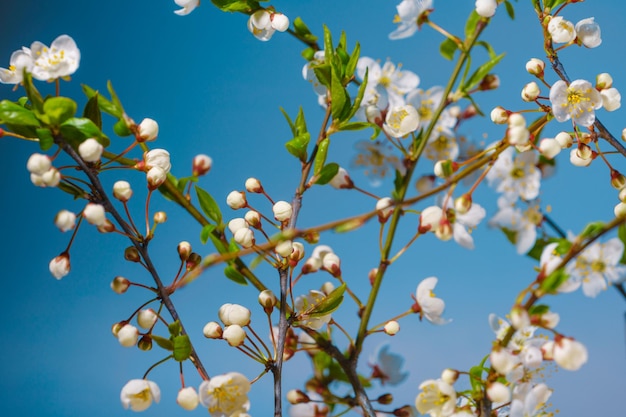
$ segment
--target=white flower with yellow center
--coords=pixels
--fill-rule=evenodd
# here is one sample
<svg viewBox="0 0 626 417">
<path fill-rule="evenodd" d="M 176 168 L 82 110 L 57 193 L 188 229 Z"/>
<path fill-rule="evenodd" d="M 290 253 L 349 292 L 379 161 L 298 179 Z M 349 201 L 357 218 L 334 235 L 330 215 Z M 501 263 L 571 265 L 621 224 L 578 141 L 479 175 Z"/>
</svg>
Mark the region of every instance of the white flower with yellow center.
<svg viewBox="0 0 626 417">
<path fill-rule="evenodd" d="M 495 226 L 503 228 L 515 233 L 515 243 L 518 254 L 525 254 L 534 246 L 537 235 L 536 228 L 543 220 L 543 216 L 537 204 L 529 204 L 528 208 L 523 211 L 519 208 L 516 208 L 509 200 L 501 196 L 498 200 L 499 211 L 489 222 L 490 226 Z"/>
<path fill-rule="evenodd" d="M 582 285 L 582 289 L 584 294 L 589 297 L 594 297 L 607 288 L 607 282 L 613 284 L 622 282 L 626 276 L 626 266 L 619 264 L 624 251 L 624 245 L 618 238 L 614 238 L 604 243 L 594 243 L 586 249 L 577 257 L 575 261 L 568 264 L 566 270 L 570 277 L 559 289 L 560 292 L 568 292 L 573 291 Z"/>
<path fill-rule="evenodd" d="M 132 379 L 122 389 L 120 396 L 121 402 L 125 409 L 129 408 L 133 411 L 139 412 L 147 409 L 151 405 L 153 401 L 158 403 L 160 400 L 160 390 L 156 383 L 143 379 Z"/>
<path fill-rule="evenodd" d="M 603 106 L 603 100 L 599 91 L 595 89 L 589 81 L 583 80 L 575 80 L 568 86 L 565 81 L 559 80 L 552 85 L 549 96 L 552 106 L 552 112 L 555 118 L 560 122 L 568 121 L 571 118 L 573 122 L 579 125 L 589 127 L 595 122 L 595 111 Z"/>
<path fill-rule="evenodd" d="M 0 68 L 0 83 L 7 84 L 17 84 L 23 81 L 23 73 L 24 69 L 29 72 L 32 70 L 33 62 L 30 49 L 24 47 L 21 49 L 13 52 L 10 58 L 10 64 L 8 69 L 4 68 Z"/>
<path fill-rule="evenodd" d="M 233 414 L 247 410 L 249 403 L 247 394 L 250 390 L 250 381 L 243 375 L 236 372 L 231 372 L 226 374 L 215 376 L 209 381 L 203 381 L 198 389 L 199 393 L 200 403 L 204 406 L 208 408 L 209 414 L 213 417 L 229 417 Z"/>
<path fill-rule="evenodd" d="M 390 108 L 387 114 L 385 122 L 383 126 L 386 132 L 391 136 L 395 138 L 401 138 L 415 131 L 419 126 L 419 116 L 416 109 L 410 105 L 403 105 Z"/>
<path fill-rule="evenodd" d="M 37 41 L 31 45 L 31 56 L 34 61 L 32 71 L 33 78 L 44 81 L 47 81 L 69 76 L 77 70 L 80 62 L 80 52 L 74 40 L 69 35 L 61 35 L 55 39 L 49 47 Z"/>
<path fill-rule="evenodd" d="M 424 317 L 429 321 L 434 324 L 440 325 L 445 324 L 451 321 L 450 319 L 445 319 L 441 317 L 445 308 L 445 302 L 441 299 L 436 297 L 434 291 L 433 291 L 438 281 L 437 277 L 429 277 L 421 281 L 416 290 L 416 303 L 420 317 Z M 415 306 L 414 307 L 414 311 L 416 311 Z"/>
<path fill-rule="evenodd" d="M 363 81 L 366 71 L 368 74 L 367 89 L 376 89 L 381 96 L 387 96 L 390 107 L 400 106 L 405 104 L 404 95 L 417 87 L 420 81 L 419 77 L 413 72 L 406 70 L 401 70 L 401 65 L 395 65 L 391 61 L 387 61 L 382 67 L 378 61 L 368 57 L 361 57 L 357 64 L 356 72 L 358 77 Z"/>
<path fill-rule="evenodd" d="M 446 417 L 452 415 L 455 409 L 457 396 L 453 386 L 439 379 L 437 380 L 426 380 L 418 387 L 423 391 L 416 397 L 415 405 L 420 414 L 429 414 L 433 417 Z"/>
<path fill-rule="evenodd" d="M 433 8 L 433 0 L 404 0 L 396 6 L 398 14 L 394 17 L 394 23 L 400 23 L 396 30 L 389 34 L 389 38 L 393 40 L 406 38 L 411 36 L 418 30 L 417 21 L 421 14 Z"/>
<path fill-rule="evenodd" d="M 536 152 L 530 151 L 519 153 L 514 157 L 514 148 L 508 148 L 501 153 L 486 177 L 489 185 L 496 188 L 496 192 L 503 193 L 508 200 L 514 202 L 520 197 L 525 200 L 531 200 L 537 197 L 539 193 L 541 175 L 541 171 L 537 168 L 538 156 Z"/>
<path fill-rule="evenodd" d="M 295 301 L 295 308 L 299 315 L 299 319 L 298 320 L 300 325 L 316 330 L 320 329 L 331 320 L 331 314 L 328 314 L 319 316 L 311 317 L 310 313 L 312 313 L 315 306 L 322 302 L 327 297 L 323 292 L 315 290 L 310 290 L 308 295 L 298 296 Z"/>
</svg>

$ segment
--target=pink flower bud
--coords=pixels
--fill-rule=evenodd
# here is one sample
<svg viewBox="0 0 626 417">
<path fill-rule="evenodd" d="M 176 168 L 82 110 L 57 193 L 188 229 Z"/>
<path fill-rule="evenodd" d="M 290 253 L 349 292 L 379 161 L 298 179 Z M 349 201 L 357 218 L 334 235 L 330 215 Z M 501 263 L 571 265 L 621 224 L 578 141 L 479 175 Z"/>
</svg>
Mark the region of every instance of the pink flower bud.
<svg viewBox="0 0 626 417">
<path fill-rule="evenodd" d="M 157 166 L 153 166 L 147 173 L 146 176 L 148 188 L 151 190 L 155 190 L 165 182 L 167 178 L 167 173 L 161 168 Z"/>
<path fill-rule="evenodd" d="M 254 232 L 248 228 L 240 228 L 234 235 L 234 240 L 244 248 L 249 248 L 255 245 L 255 241 Z"/>
<path fill-rule="evenodd" d="M 244 217 L 246 221 L 251 227 L 259 229 L 261 228 L 261 218 L 260 214 L 256 211 L 252 210 L 249 210 L 245 215 Z"/>
<path fill-rule="evenodd" d="M 542 78 L 544 73 L 545 66 L 545 62 L 540 59 L 535 58 L 531 58 L 526 64 L 526 71 L 530 74 L 537 76 L 538 78 Z"/>
<path fill-rule="evenodd" d="M 573 339 L 564 337 L 557 340 L 555 340 L 553 355 L 555 362 L 564 369 L 573 371 L 578 370 L 581 366 L 587 362 L 588 356 L 587 350 L 584 345 Z"/>
<path fill-rule="evenodd" d="M 286 31 L 289 27 L 289 20 L 287 16 L 281 13 L 276 12 L 271 15 L 271 27 L 276 30 L 280 32 L 282 32 Z"/>
<path fill-rule="evenodd" d="M 501 106 L 497 106 L 491 111 L 490 116 L 493 123 L 498 124 L 504 124 L 508 122 L 509 114 L 509 112 L 502 107 Z"/>
<path fill-rule="evenodd" d="M 536 100 L 540 93 L 540 89 L 536 82 L 533 81 L 525 85 L 522 91 L 521 96 L 523 101 L 530 102 Z"/>
<path fill-rule="evenodd" d="M 340 167 L 336 175 L 331 179 L 329 183 L 333 188 L 340 189 L 349 189 L 354 187 L 354 184 L 350 177 L 348 173 L 344 168 Z"/>
<path fill-rule="evenodd" d="M 190 243 L 186 241 L 182 241 L 178 244 L 177 249 L 178 253 L 181 260 L 182 261 L 186 261 L 189 257 L 192 252 L 192 247 Z"/>
<path fill-rule="evenodd" d="M 223 323 L 228 326 L 234 324 L 241 326 L 245 326 L 249 324 L 251 315 L 250 310 L 240 305 L 227 303 L 221 306 L 218 312 L 218 316 Z"/>
<path fill-rule="evenodd" d="M 340 259 L 336 254 L 332 253 L 328 253 L 322 257 L 322 268 L 328 272 L 335 277 L 341 276 Z"/>
<path fill-rule="evenodd" d="M 170 156 L 169 152 L 163 149 L 154 149 L 149 151 L 144 154 L 144 162 L 145 166 L 144 170 L 147 171 L 154 167 L 158 167 L 162 169 L 166 174 L 170 172 L 171 168 Z"/>
<path fill-rule="evenodd" d="M 390 197 L 385 197 L 378 200 L 376 204 L 376 208 L 378 217 L 380 223 L 385 223 L 394 211 L 393 201 Z"/>
</svg>

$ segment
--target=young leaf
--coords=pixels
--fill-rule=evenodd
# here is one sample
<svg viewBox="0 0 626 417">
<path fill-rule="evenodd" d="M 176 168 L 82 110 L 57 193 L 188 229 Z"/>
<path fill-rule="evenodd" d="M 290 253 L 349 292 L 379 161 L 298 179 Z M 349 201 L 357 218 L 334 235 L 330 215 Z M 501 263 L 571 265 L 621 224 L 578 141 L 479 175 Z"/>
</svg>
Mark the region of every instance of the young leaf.
<svg viewBox="0 0 626 417">
<path fill-rule="evenodd" d="M 90 119 L 86 118 L 70 118 L 63 123 L 60 127 L 61 134 L 72 144 L 76 146 L 88 138 L 94 138 L 105 147 L 109 146 L 110 141 Z"/>
<path fill-rule="evenodd" d="M 190 357 L 192 348 L 190 340 L 188 335 L 181 335 L 173 337 L 173 356 L 175 360 L 181 362 L 186 360 Z"/>
<path fill-rule="evenodd" d="M 296 157 L 302 162 L 306 162 L 307 158 L 307 147 L 310 140 L 310 135 L 308 132 L 295 137 L 292 140 L 288 141 L 285 145 L 289 153 L 290 153 Z"/>
<path fill-rule="evenodd" d="M 374 128 L 377 126 L 373 124 L 368 122 L 348 122 L 339 126 L 338 130 L 341 131 L 355 131 L 362 130 L 368 128 Z"/>
<path fill-rule="evenodd" d="M 508 0 L 504 0 L 506 1 L 504 2 L 507 13 L 511 19 L 512 20 L 516 19 L 515 18 L 515 11 L 513 6 Z"/>
<path fill-rule="evenodd" d="M 77 108 L 77 103 L 67 97 L 51 97 L 46 99 L 43 106 L 43 114 L 41 117 L 45 117 L 48 124 L 55 126 L 59 125 L 75 115 Z"/>
<path fill-rule="evenodd" d="M 41 95 L 34 85 L 32 75 L 24 70 L 23 85 L 26 91 L 29 100 L 34 110 L 39 113 L 43 113 L 43 99 Z"/>
<path fill-rule="evenodd" d="M 171 336 L 174 337 L 179 335 L 182 329 L 182 328 L 179 321 L 178 320 L 173 322 L 168 325 L 168 330 Z"/>
<path fill-rule="evenodd" d="M 545 293 L 552 294 L 556 293 L 558 288 L 569 278 L 569 276 L 562 267 L 553 272 L 541 282 L 540 287 Z"/>
<path fill-rule="evenodd" d="M 348 114 L 344 120 L 349 121 L 356 114 L 360 107 L 364 95 L 368 80 L 368 70 L 367 68 L 362 82 L 357 92 L 357 95 Z M 344 130 L 350 130 L 348 129 L 341 129 Z M 359 122 L 354 122 L 357 123 Z"/>
<path fill-rule="evenodd" d="M 623 224 L 618 227 L 618 237 L 626 247 L 626 225 Z M 626 264 L 626 252 L 625 250 L 619 263 Z"/>
<path fill-rule="evenodd" d="M 332 60 L 334 48 L 333 46 L 332 37 L 331 33 L 329 29 L 325 24 L 323 28 L 324 34 L 324 46 L 325 58 L 325 62 L 330 63 Z"/>
<path fill-rule="evenodd" d="M 159 346 L 164 349 L 169 351 L 173 351 L 174 349 L 174 345 L 172 341 L 163 337 L 152 334 L 150 336 L 152 340 L 156 342 L 158 346 Z"/>
<path fill-rule="evenodd" d="M 339 165 L 335 163 L 329 163 L 322 168 L 318 174 L 317 173 L 318 177 L 314 184 L 322 185 L 326 184 L 332 180 L 336 176 L 339 169 Z"/>
<path fill-rule="evenodd" d="M 113 88 L 111 81 L 107 81 L 107 88 L 111 96 L 111 100 L 112 102 L 116 107 L 117 108 L 121 110 L 122 114 L 124 113 L 123 107 L 114 89 Z"/>
<path fill-rule="evenodd" d="M 320 302 L 313 305 L 307 309 L 307 316 L 312 317 L 317 317 L 326 315 L 331 313 L 338 309 L 343 300 L 343 295 L 346 289 L 346 284 L 344 283 L 338 287 L 320 301 Z"/>
<path fill-rule="evenodd" d="M 472 11 L 466 22 L 465 29 L 465 34 L 466 38 L 468 38 L 472 37 L 476 29 L 476 27 L 478 23 L 482 18 L 475 10 L 472 10 Z"/>
<path fill-rule="evenodd" d="M 452 60 L 456 51 L 458 48 L 457 43 L 450 39 L 451 38 L 446 38 L 440 45 L 440 53 L 445 59 Z"/>
<path fill-rule="evenodd" d="M 113 116 L 119 119 L 123 117 L 123 109 L 119 108 L 114 104 L 110 101 L 100 95 L 97 90 L 95 90 L 88 86 L 83 84 L 82 87 L 84 94 L 90 99 L 98 95 L 98 105 L 100 109 L 104 112 Z"/>
<path fill-rule="evenodd" d="M 483 79 L 499 62 L 506 54 L 501 54 L 491 59 L 479 67 L 475 71 L 461 88 L 461 90 L 466 92 L 472 89 L 480 83 Z"/>
<path fill-rule="evenodd" d="M 347 82 L 354 74 L 360 55 L 360 44 L 357 42 L 347 63 L 345 69 L 344 81 Z"/>
<path fill-rule="evenodd" d="M 200 234 L 200 239 L 202 244 L 206 244 L 210 237 L 210 236 L 216 228 L 216 226 L 211 224 L 208 224 L 203 227 Z"/>
<path fill-rule="evenodd" d="M 8 100 L 2 100 L 0 103 L 0 118 L 5 124 L 9 125 L 29 126 L 38 127 L 40 126 L 40 122 L 32 111 Z"/>
<path fill-rule="evenodd" d="M 200 206 L 203 212 L 218 225 L 222 223 L 222 215 L 219 207 L 211 195 L 206 191 L 196 185 L 195 187 Z"/>
<path fill-rule="evenodd" d="M 102 127 L 102 114 L 98 102 L 98 95 L 96 94 L 89 99 L 84 108 L 83 113 L 83 117 L 90 119 L 101 131 Z"/>
<path fill-rule="evenodd" d="M 296 128 L 295 124 L 292 121 L 288 114 L 284 109 L 285 108 L 281 107 L 279 109 L 285 118 L 287 122 L 288 123 L 293 136 L 295 136 L 297 135 Z"/>
<path fill-rule="evenodd" d="M 37 136 L 39 139 L 39 145 L 42 150 L 47 150 L 51 148 L 54 144 L 54 138 L 52 133 L 50 129 L 46 128 L 37 128 L 36 131 Z"/>
<path fill-rule="evenodd" d="M 318 175 L 322 170 L 324 166 L 326 159 L 327 154 L 330 141 L 327 137 L 318 144 L 317 152 L 315 156 L 314 167 L 314 175 Z"/>
<path fill-rule="evenodd" d="M 238 284 L 243 285 L 248 285 L 248 283 L 243 275 L 236 269 L 232 265 L 228 265 L 224 270 L 224 273 L 226 277 Z"/>
<path fill-rule="evenodd" d="M 597 222 L 592 222 L 587 225 L 581 234 L 581 237 L 587 239 L 587 238 L 591 238 L 595 236 L 603 230 L 604 228 L 605 223 L 601 221 L 595 221 Z"/>
</svg>

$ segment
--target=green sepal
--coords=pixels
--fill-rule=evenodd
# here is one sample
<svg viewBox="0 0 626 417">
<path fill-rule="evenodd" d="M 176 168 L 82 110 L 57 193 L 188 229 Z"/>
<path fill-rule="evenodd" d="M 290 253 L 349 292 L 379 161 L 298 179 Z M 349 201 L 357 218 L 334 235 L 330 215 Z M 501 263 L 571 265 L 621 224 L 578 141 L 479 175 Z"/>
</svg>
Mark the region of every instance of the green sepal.
<svg viewBox="0 0 626 417">
<path fill-rule="evenodd" d="M 74 116 L 77 110 L 77 105 L 75 101 L 65 97 L 51 97 L 46 99 L 43 105 L 43 113 L 39 117 L 43 122 L 49 125 L 58 126 Z"/>
<path fill-rule="evenodd" d="M 442 57 L 448 60 L 452 60 L 456 51 L 457 51 L 458 47 L 457 43 L 451 39 L 450 38 L 446 38 L 440 45 L 439 50 Z"/>
<path fill-rule="evenodd" d="M 218 225 L 222 223 L 222 215 L 219 206 L 213 198 L 208 192 L 201 188 L 196 185 L 196 192 L 200 206 L 203 212 Z"/>
<path fill-rule="evenodd" d="M 315 318 L 330 314 L 339 308 L 339 307 L 343 301 L 344 297 L 343 295 L 346 289 L 346 284 L 344 283 L 338 287 L 325 297 L 318 303 L 312 305 L 308 308 L 306 312 L 306 316 Z"/>
<path fill-rule="evenodd" d="M 464 84 L 461 88 L 461 90 L 466 92 L 472 89 L 478 85 L 483 79 L 499 62 L 506 54 L 501 54 L 491 59 L 476 69 L 474 73 L 470 77 Z"/>
<path fill-rule="evenodd" d="M 88 138 L 95 138 L 99 143 L 105 147 L 109 146 L 110 141 L 94 123 L 89 118 L 70 118 L 60 125 L 60 131 L 64 138 L 68 140 L 68 142 L 74 146 L 77 146 Z"/>
<path fill-rule="evenodd" d="M 309 48 L 305 48 L 301 53 L 301 56 L 307 61 L 311 61 L 314 59 L 315 51 L 312 47 L 307 47 Z"/>
<path fill-rule="evenodd" d="M 2 100 L 0 103 L 0 119 L 7 125 L 39 127 L 40 126 L 40 122 L 35 115 L 33 111 L 8 100 Z"/>
<path fill-rule="evenodd" d="M 173 351 L 174 350 L 174 346 L 173 342 L 169 339 L 159 336 L 152 334 L 150 336 L 152 340 L 156 342 L 158 346 L 159 346 L 164 349 L 169 351 Z"/>
<path fill-rule="evenodd" d="M 326 138 L 319 142 L 317 152 L 315 156 L 314 165 L 314 175 L 318 175 L 324 167 L 330 142 L 329 138 Z"/>
<path fill-rule="evenodd" d="M 188 335 L 181 335 L 173 337 L 173 356 L 176 361 L 182 362 L 186 360 L 191 356 L 192 346 Z"/>
<path fill-rule="evenodd" d="M 54 144 L 54 139 L 52 131 L 48 128 L 37 128 L 36 131 L 36 135 L 39 139 L 39 145 L 41 150 L 47 150 L 51 148 Z"/>
<path fill-rule="evenodd" d="M 231 280 L 236 283 L 242 285 L 248 285 L 248 283 L 244 276 L 234 267 L 231 265 L 227 265 L 224 270 L 224 275 Z"/>
<path fill-rule="evenodd" d="M 88 100 L 83 111 L 83 117 L 90 119 L 99 129 L 102 129 L 102 113 L 99 107 L 98 100 L 98 96 L 97 94 L 88 99 Z"/>
<path fill-rule="evenodd" d="M 339 165 L 335 163 L 329 163 L 324 166 L 317 175 L 318 176 L 314 184 L 324 185 L 331 181 L 337 174 L 339 170 Z"/>
<path fill-rule="evenodd" d="M 87 85 L 83 84 L 82 89 L 85 95 L 90 99 L 98 95 L 97 103 L 100 110 L 117 118 L 120 119 L 123 117 L 123 109 L 117 107 L 114 103 L 100 95 L 97 90 L 95 90 Z"/>
</svg>

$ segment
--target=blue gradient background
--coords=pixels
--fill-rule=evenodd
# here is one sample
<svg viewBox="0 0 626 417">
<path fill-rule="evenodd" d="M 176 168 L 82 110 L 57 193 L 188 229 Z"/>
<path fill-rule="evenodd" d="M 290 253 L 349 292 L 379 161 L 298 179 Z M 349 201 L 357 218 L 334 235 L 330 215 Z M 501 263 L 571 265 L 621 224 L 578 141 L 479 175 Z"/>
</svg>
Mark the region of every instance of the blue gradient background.
<svg viewBox="0 0 626 417">
<path fill-rule="evenodd" d="M 316 133 L 323 116 L 310 85 L 301 79 L 301 45 L 286 34 L 276 34 L 270 42 L 260 43 L 247 32 L 245 16 L 222 14 L 208 2 L 187 17 L 176 17 L 174 1 L 116 0 L 104 2 L 27 0 L 3 5 L 0 20 L 0 65 L 6 66 L 11 52 L 38 39 L 47 44 L 64 32 L 75 38 L 83 57 L 71 83 L 62 83 L 62 93 L 84 103 L 80 83 L 105 91 L 107 79 L 112 81 L 129 115 L 138 121 L 147 116 L 160 121 L 160 137 L 153 146 L 171 150 L 174 175 L 189 175 L 192 156 L 205 152 L 214 158 L 214 169 L 201 182 L 221 203 L 232 189 L 242 189 L 246 177 L 257 176 L 274 199 L 290 200 L 298 180 L 299 165 L 282 147 L 291 134 L 278 109 L 280 105 L 293 115 L 302 104 L 310 130 Z M 50 276 L 47 262 L 65 248 L 70 235 L 58 232 L 53 224 L 54 215 L 64 207 L 78 213 L 84 205 L 55 190 L 34 188 L 24 165 L 36 146 L 10 138 L 0 140 L 2 191 L 0 225 L 4 243 L 0 256 L 3 286 L 0 298 L 3 337 L 0 346 L 0 414 L 7 416 L 99 416 L 130 415 L 119 404 L 119 391 L 128 379 L 141 378 L 146 369 L 165 355 L 156 348 L 147 353 L 120 347 L 109 329 L 147 299 L 147 293 L 134 289 L 121 297 L 110 290 L 109 283 L 116 274 L 149 284 L 147 273 L 123 260 L 124 238 L 100 234 L 90 227 L 82 227 L 71 252 L 72 273 L 59 282 Z M 401 322 L 402 330 L 395 338 L 373 337 L 365 344 L 365 358 L 383 342 L 393 342 L 392 350 L 405 356 L 410 378 L 395 392 L 394 406 L 414 403 L 420 381 L 438 377 L 445 367 L 468 369 L 488 353 L 493 336 L 486 321 L 489 313 L 507 314 L 518 291 L 533 279 L 536 262 L 517 256 L 502 234 L 483 225 L 474 233 L 477 249 L 472 251 L 429 237 L 422 239 L 389 272 L 372 323 L 380 322 L 409 308 L 416 285 L 428 275 L 439 276 L 437 294 L 447 302 L 446 316 L 454 321 L 438 328 L 411 316 Z M 544 373 L 555 391 L 550 401 L 562 416 L 623 415 L 623 388 L 625 384 L 624 301 L 612 288 L 592 301 L 579 292 L 547 300 L 562 317 L 559 330 L 582 341 L 589 348 L 590 360 L 578 373 L 549 367 Z M 363 55 L 402 63 L 421 77 L 421 88 L 445 83 L 452 65 L 436 54 L 441 37 L 427 27 L 408 40 L 389 42 L 396 2 L 367 0 L 303 0 L 272 3 L 292 19 L 301 15 L 314 33 L 321 34 L 322 24 L 328 25 L 337 39 L 341 30 L 346 30 L 350 47 L 358 40 Z M 252 307 L 254 328 L 263 335 L 269 332 L 252 287 L 240 287 L 225 279 L 216 267 L 173 298 L 211 375 L 238 370 L 253 379 L 263 368 L 221 342 L 204 340 L 201 331 L 223 302 L 238 302 Z M 598 160 L 588 169 L 573 169 L 564 153 L 558 157 L 558 176 L 542 183 L 542 204 L 552 206 L 552 216 L 565 229 L 580 231 L 589 220 L 608 220 L 617 201 L 607 170 Z M 533 79 L 523 69 L 528 58 L 543 56 L 539 28 L 527 2 L 519 2 L 514 23 L 500 10 L 485 35 L 497 52 L 508 52 L 498 70 L 503 88 L 477 97 L 486 111 L 498 104 L 511 108 L 525 108 L 518 95 L 523 85 Z M 611 72 L 617 88 L 623 90 L 623 41 L 626 5 L 616 0 L 570 6 L 563 15 L 574 22 L 593 15 L 603 28 L 603 45 L 590 51 L 572 47 L 561 54 L 571 78 L 593 79 L 598 72 Z M 201 255 L 213 252 L 199 243 L 199 227 L 179 209 L 156 197 L 151 208 L 167 210 L 170 220 L 159 228 L 151 249 L 161 274 L 170 280 L 178 268 L 176 244 L 187 239 Z M 376 224 L 370 224 L 352 234 L 322 236 L 342 258 L 345 278 L 364 299 L 367 293 L 367 273 L 377 262 Z M 316 187 L 306 194 L 299 224 L 302 228 L 374 208 L 372 201 L 358 193 Z M 143 413 L 147 416 L 186 415 L 174 402 L 179 385 L 177 365 L 168 362 L 149 375 L 162 388 L 162 402 Z M 453 31 L 459 31 L 474 2 L 439 0 L 432 20 Z M 369 138 L 370 131 L 333 137 L 330 159 L 348 167 L 355 154 L 354 142 Z M 250 413 L 255 416 L 271 415 L 271 378 L 266 377 L 253 387 Z M 123 178 L 134 182 L 133 212 L 139 220 L 144 192 L 142 173 L 114 171 L 105 175 L 107 184 Z M 299 388 L 311 370 L 302 354 L 286 364 L 284 389 Z M 504 130 L 483 119 L 466 124 L 464 132 L 476 142 L 497 140 Z M 623 109 L 613 113 L 599 112 L 600 119 L 618 136 L 623 126 Z M 483 186 L 474 197 L 492 215 L 496 212 L 495 193 Z M 354 305 L 349 300 L 335 319 L 353 331 L 356 327 Z M 329 276 L 305 276 L 298 288 L 301 293 L 320 286 Z M 397 247 L 413 233 L 417 220 L 407 216 Z M 257 272 L 274 290 L 278 282 L 275 273 L 262 265 Z M 200 383 L 193 369 L 185 364 L 186 383 L 196 386 Z M 0 85 L 0 98 L 18 98 L 9 86 Z M 361 171 L 350 171 L 358 185 L 369 187 Z M 384 195 L 391 185 L 386 181 L 372 192 Z M 117 138 L 112 146 L 121 151 L 129 140 Z M 552 124 L 545 133 L 555 133 L 567 126 Z M 612 157 L 616 168 L 626 172 L 622 160 Z M 259 199 L 251 201 L 268 212 L 270 207 Z M 52 85 L 39 84 L 44 93 L 53 94 Z M 227 219 L 239 215 L 224 209 Z M 200 407 L 193 414 L 207 413 Z M 361 371 L 368 372 L 365 359 Z"/>
</svg>

